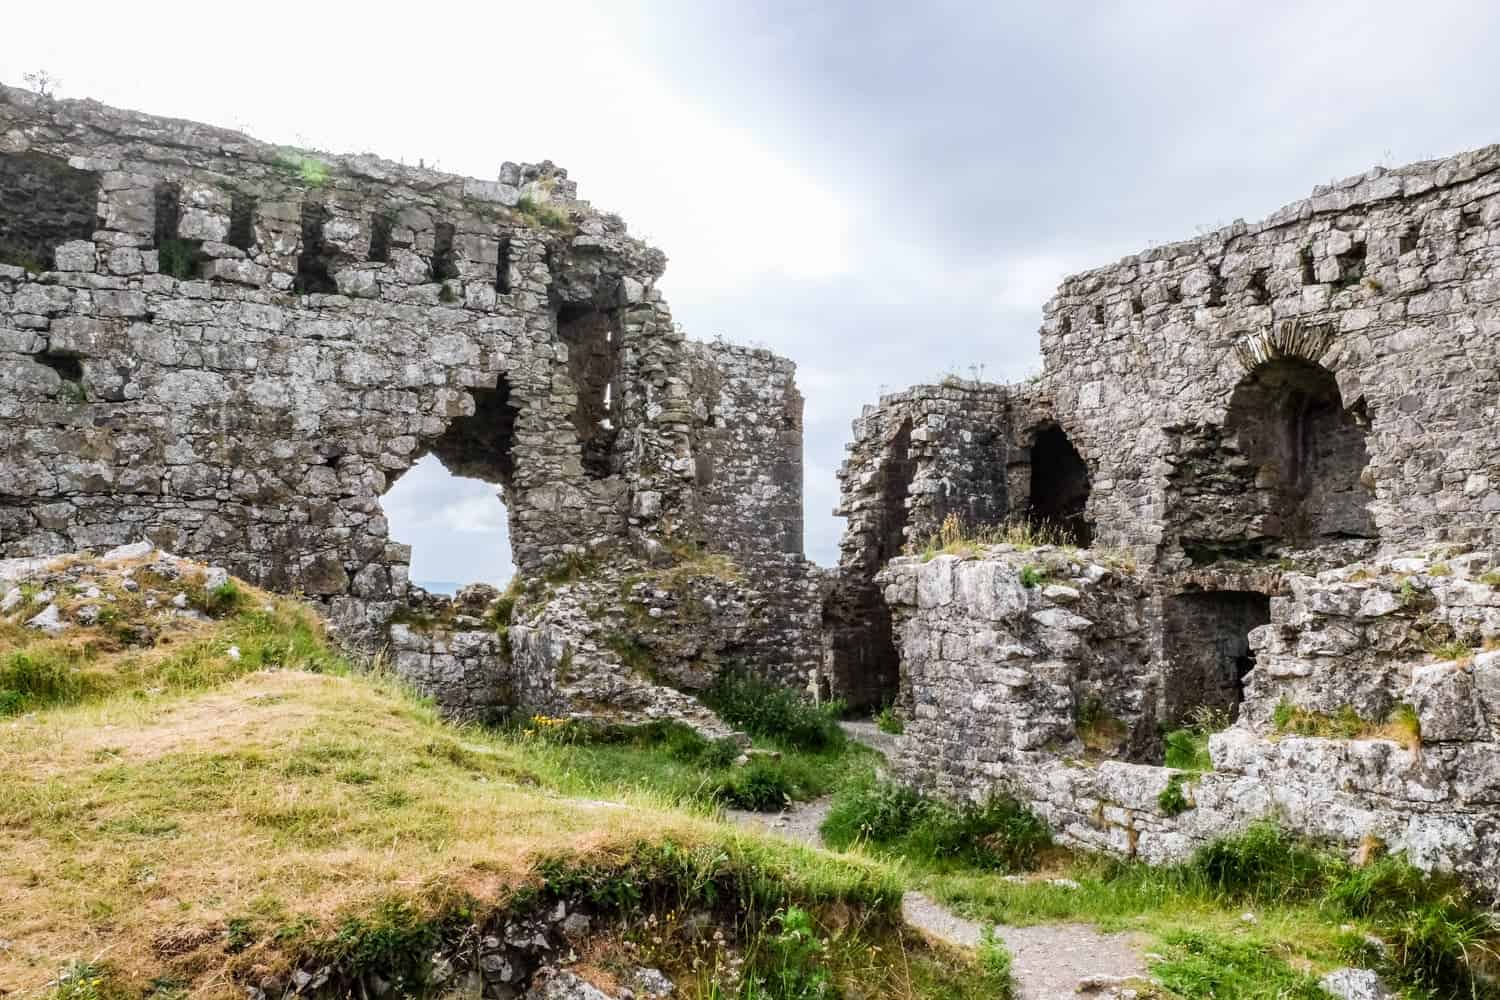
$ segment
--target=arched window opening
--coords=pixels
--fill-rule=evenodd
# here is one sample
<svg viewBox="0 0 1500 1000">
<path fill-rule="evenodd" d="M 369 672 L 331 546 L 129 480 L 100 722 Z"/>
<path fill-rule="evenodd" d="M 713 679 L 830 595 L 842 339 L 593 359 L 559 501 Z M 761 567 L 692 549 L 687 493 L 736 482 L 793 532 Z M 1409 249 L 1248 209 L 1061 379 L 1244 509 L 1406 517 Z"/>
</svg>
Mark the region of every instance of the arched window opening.
<svg viewBox="0 0 1500 1000">
<path fill-rule="evenodd" d="M 1056 531 L 1070 544 L 1086 548 L 1093 541 L 1093 527 L 1085 515 L 1090 491 L 1090 479 L 1087 465 L 1060 426 L 1049 424 L 1037 430 L 1030 452 L 1030 483 L 1028 516 L 1032 523 Z"/>
<path fill-rule="evenodd" d="M 1322 366 L 1297 358 L 1280 358 L 1260 365 L 1238 385 L 1232 396 L 1225 424 L 1241 453 L 1258 468 L 1254 488 L 1259 494 L 1257 535 L 1306 544 L 1320 539 L 1373 537 L 1376 531 L 1367 507 L 1373 496 L 1363 474 L 1369 458 L 1365 440 L 1368 422 L 1362 400 L 1346 410 L 1334 375 Z"/>
<path fill-rule="evenodd" d="M 426 444 L 425 454 L 390 487 L 380 502 L 389 522 L 390 538 L 412 546 L 409 580 L 431 593 L 451 595 L 468 583 L 485 583 L 502 588 L 513 574 L 508 513 L 504 500 L 513 472 L 512 449 L 516 412 L 510 401 L 509 386 L 502 378 L 495 389 L 471 389 L 476 412 L 454 420 L 442 436 Z"/>
</svg>

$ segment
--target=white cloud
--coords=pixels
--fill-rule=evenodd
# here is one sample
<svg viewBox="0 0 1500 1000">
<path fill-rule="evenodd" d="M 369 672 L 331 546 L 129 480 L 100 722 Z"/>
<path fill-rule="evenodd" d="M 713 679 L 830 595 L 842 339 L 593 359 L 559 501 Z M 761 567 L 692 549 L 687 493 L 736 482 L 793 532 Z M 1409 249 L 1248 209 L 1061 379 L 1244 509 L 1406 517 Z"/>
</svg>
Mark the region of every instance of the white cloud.
<svg viewBox="0 0 1500 1000">
<path fill-rule="evenodd" d="M 433 520 L 452 531 L 464 534 L 504 534 L 507 528 L 505 509 L 494 492 L 481 496 L 467 496 L 439 507 Z"/>
</svg>

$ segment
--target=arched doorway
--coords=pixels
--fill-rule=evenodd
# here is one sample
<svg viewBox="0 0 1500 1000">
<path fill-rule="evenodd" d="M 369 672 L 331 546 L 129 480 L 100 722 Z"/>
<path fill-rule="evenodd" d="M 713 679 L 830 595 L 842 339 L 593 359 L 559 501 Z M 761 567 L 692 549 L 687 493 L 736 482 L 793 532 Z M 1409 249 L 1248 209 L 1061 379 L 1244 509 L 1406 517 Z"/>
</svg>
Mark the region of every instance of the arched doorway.
<svg viewBox="0 0 1500 1000">
<path fill-rule="evenodd" d="M 1036 430 L 1030 452 L 1030 485 L 1027 517 L 1033 524 L 1055 531 L 1069 544 L 1087 548 L 1093 541 L 1093 527 L 1085 515 L 1090 491 L 1090 479 L 1088 467 L 1060 425 L 1050 423 Z"/>
</svg>

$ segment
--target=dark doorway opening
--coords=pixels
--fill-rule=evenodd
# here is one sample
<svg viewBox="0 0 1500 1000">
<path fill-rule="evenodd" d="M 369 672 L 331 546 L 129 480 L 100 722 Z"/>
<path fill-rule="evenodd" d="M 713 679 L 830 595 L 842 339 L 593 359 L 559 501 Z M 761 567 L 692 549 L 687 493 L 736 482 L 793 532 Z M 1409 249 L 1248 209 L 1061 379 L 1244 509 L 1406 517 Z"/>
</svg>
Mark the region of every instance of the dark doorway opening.
<svg viewBox="0 0 1500 1000">
<path fill-rule="evenodd" d="M 616 334 L 616 317 L 613 311 L 582 307 L 563 307 L 558 314 L 558 336 L 568 348 L 568 369 L 577 393 L 572 419 L 582 450 L 582 463 L 585 472 L 595 478 L 606 478 L 613 470 L 613 452 L 618 433 L 618 424 L 613 411 L 619 388 L 614 384 L 618 365 L 619 343 Z"/>
<path fill-rule="evenodd" d="M 1086 547 L 1093 542 L 1093 527 L 1085 515 L 1090 491 L 1090 479 L 1087 465 L 1060 426 L 1050 423 L 1036 431 L 1030 454 L 1030 498 L 1028 515 L 1033 524 L 1056 531 L 1067 544 Z"/>
<path fill-rule="evenodd" d="M 858 569 L 842 578 L 826 604 L 824 617 L 830 650 L 824 695 L 844 699 L 851 709 L 875 709 L 901 701 L 900 657 L 890 613 L 874 577 L 884 565 L 904 550 L 909 519 L 908 500 L 916 466 L 910 455 L 912 425 L 908 419 L 899 426 L 887 444 L 876 482 L 870 490 L 876 501 L 861 536 L 862 546 L 857 563 Z"/>
<path fill-rule="evenodd" d="M 1249 591 L 1186 592 L 1167 598 L 1165 609 L 1164 648 L 1167 671 L 1164 680 L 1164 723 L 1171 727 L 1190 720 L 1204 708 L 1234 717 L 1243 699 L 1246 677 L 1256 664 L 1248 633 L 1270 621 L 1270 598 L 1265 594 Z"/>
</svg>

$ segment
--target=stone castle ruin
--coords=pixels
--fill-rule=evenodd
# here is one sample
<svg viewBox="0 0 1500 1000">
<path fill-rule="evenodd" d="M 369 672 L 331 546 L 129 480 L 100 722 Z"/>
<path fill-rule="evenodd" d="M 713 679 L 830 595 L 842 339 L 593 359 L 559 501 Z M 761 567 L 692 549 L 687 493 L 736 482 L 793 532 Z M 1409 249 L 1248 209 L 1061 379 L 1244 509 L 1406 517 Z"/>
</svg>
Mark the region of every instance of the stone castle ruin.
<svg viewBox="0 0 1500 1000">
<path fill-rule="evenodd" d="M 30 557 L 146 541 L 320 603 L 349 645 L 379 656 L 455 715 L 480 719 L 512 711 L 719 722 L 694 698 L 724 670 L 745 670 L 865 709 L 893 704 L 909 718 L 894 764 L 905 781 L 954 798 L 1006 791 L 1028 800 L 1067 842 L 1162 860 L 1262 816 L 1352 844 L 1371 837 L 1500 889 L 1500 437 L 1500 147 L 1349 179 L 1271 216 L 1067 279 L 1044 311 L 1042 374 L 1019 386 L 952 380 L 887 396 L 855 420 L 838 513 L 849 521 L 836 572 L 813 567 L 802 555 L 802 405 L 790 362 L 763 351 L 685 339 L 656 287 L 666 259 L 584 201 L 559 167 L 505 164 L 495 180 L 468 179 L 364 156 L 313 156 L 210 127 L 0 88 L 0 557 Z M 519 583 L 503 596 L 478 586 L 441 600 L 408 582 L 409 548 L 390 538 L 379 497 L 426 454 L 504 496 Z M 1212 769 L 1166 767 L 1166 732 L 1208 728 Z"/>
</svg>

